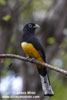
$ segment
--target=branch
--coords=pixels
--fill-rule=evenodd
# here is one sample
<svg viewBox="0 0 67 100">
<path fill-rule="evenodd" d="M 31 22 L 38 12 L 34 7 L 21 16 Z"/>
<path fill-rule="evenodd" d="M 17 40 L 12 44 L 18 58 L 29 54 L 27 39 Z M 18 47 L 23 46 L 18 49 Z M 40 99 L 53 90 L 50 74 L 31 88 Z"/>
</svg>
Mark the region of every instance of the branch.
<svg viewBox="0 0 67 100">
<path fill-rule="evenodd" d="M 20 56 L 21 55 L 9 54 L 0 54 L 0 58 L 13 58 L 18 59 L 23 61 L 30 62 L 32 63 L 41 65 L 50 69 L 61 73 L 65 75 L 67 75 L 67 71 L 54 66 L 50 65 L 49 64 L 38 61 L 37 60 L 26 57 Z"/>
</svg>

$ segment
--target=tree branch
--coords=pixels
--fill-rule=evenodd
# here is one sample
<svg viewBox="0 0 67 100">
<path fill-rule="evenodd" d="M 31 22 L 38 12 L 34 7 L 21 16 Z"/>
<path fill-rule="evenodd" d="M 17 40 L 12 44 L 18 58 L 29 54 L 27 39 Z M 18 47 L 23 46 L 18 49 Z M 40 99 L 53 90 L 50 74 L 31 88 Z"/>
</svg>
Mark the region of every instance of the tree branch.
<svg viewBox="0 0 67 100">
<path fill-rule="evenodd" d="M 13 58 L 18 59 L 23 61 L 30 62 L 32 63 L 41 65 L 50 69 L 61 73 L 65 75 L 67 75 L 67 71 L 54 66 L 50 65 L 49 64 L 38 61 L 37 60 L 26 57 L 20 56 L 21 55 L 9 54 L 0 54 L 0 58 Z"/>
</svg>

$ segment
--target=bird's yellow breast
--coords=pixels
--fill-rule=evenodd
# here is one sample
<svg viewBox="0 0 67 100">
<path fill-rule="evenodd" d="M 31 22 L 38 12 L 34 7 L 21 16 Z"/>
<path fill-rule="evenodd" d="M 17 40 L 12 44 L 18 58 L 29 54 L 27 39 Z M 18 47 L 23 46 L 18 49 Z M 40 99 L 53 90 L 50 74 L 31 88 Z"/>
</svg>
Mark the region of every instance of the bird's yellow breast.
<svg viewBox="0 0 67 100">
<path fill-rule="evenodd" d="M 38 51 L 36 49 L 31 43 L 22 42 L 21 45 L 22 48 L 26 55 L 32 58 L 34 58 L 39 61 L 44 62 Z M 37 67 L 42 68 L 44 66 L 37 65 Z"/>
</svg>

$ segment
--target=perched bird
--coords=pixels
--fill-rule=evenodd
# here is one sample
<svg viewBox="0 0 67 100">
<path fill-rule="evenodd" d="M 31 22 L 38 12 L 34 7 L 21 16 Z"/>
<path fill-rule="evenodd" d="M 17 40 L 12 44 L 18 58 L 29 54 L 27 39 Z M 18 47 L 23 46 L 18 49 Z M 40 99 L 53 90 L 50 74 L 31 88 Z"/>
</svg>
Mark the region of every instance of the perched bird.
<svg viewBox="0 0 67 100">
<path fill-rule="evenodd" d="M 36 58 L 35 59 L 42 62 L 46 62 L 45 55 L 43 47 L 38 39 L 34 33 L 35 33 L 36 28 L 41 27 L 38 25 L 33 23 L 29 23 L 25 25 L 23 29 L 23 32 L 21 42 L 21 46 L 26 55 L 32 58 Z M 41 79 L 42 87 L 43 91 L 45 96 L 53 96 L 54 93 L 53 92 L 49 79 L 47 72 L 47 68 L 37 64 L 38 65 L 36 65 Z"/>
</svg>

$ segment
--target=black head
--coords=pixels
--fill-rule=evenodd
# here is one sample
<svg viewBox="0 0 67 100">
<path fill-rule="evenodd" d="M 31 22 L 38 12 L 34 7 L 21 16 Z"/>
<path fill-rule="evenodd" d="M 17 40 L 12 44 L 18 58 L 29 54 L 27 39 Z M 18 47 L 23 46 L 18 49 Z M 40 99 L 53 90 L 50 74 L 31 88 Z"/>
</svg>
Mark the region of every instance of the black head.
<svg viewBox="0 0 67 100">
<path fill-rule="evenodd" d="M 23 29 L 24 32 L 30 32 L 34 33 L 35 29 L 41 26 L 38 25 L 33 23 L 29 23 L 25 25 Z"/>
</svg>

